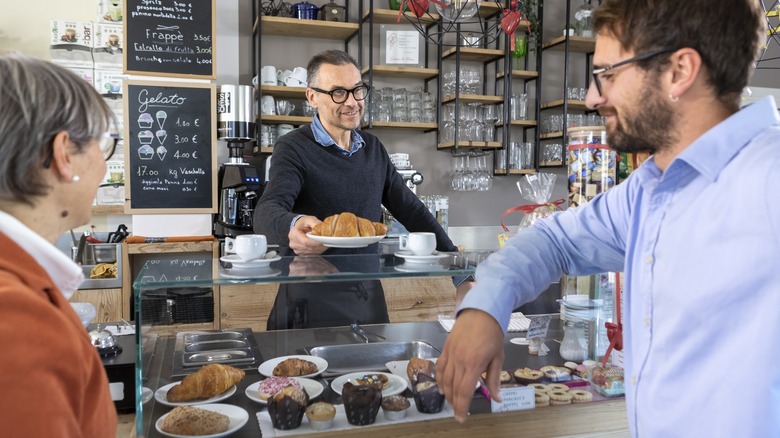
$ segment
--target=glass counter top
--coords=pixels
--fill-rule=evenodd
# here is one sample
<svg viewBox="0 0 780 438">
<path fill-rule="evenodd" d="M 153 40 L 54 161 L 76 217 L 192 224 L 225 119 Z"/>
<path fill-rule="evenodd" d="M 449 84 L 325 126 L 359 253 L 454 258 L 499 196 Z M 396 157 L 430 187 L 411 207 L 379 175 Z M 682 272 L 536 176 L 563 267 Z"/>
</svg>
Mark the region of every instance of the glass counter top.
<svg viewBox="0 0 780 438">
<path fill-rule="evenodd" d="M 145 261 L 133 283 L 134 290 L 170 287 L 200 287 L 212 285 L 321 282 L 412 277 L 436 277 L 473 275 L 477 261 L 485 257 L 485 252 L 439 253 L 429 256 L 415 256 L 405 251 L 398 251 L 397 240 L 367 247 L 352 254 L 308 256 L 292 256 L 268 254 L 266 259 L 247 262 L 237 259 L 235 255 L 216 257 L 207 252 L 198 253 L 158 254 L 154 259 Z M 270 246 L 269 251 L 279 249 Z"/>
</svg>

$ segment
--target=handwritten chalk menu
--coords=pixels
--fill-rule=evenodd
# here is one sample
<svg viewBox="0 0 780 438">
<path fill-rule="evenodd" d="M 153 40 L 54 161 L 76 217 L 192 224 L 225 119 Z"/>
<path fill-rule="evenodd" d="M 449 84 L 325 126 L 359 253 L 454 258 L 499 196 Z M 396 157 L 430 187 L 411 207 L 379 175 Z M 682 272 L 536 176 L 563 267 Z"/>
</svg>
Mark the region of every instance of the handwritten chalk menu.
<svg viewBox="0 0 780 438">
<path fill-rule="evenodd" d="M 149 283 L 184 282 L 192 282 L 212 280 L 214 267 L 213 254 L 209 252 L 198 252 L 196 253 L 168 253 L 140 254 L 134 255 L 133 271 L 133 278 L 139 279 L 139 274 L 143 271 L 142 281 Z"/>
<path fill-rule="evenodd" d="M 127 172 L 129 176 L 129 200 L 125 208 L 135 213 L 165 213 L 165 209 L 171 212 L 216 213 L 216 127 L 215 86 L 211 84 L 190 84 L 126 80 L 124 85 L 125 105 L 125 163 L 130 164 Z"/>
<path fill-rule="evenodd" d="M 125 73 L 158 76 L 169 76 L 214 79 L 216 71 L 214 62 L 216 1 L 192 0 L 125 0 L 124 25 L 124 39 Z"/>
</svg>

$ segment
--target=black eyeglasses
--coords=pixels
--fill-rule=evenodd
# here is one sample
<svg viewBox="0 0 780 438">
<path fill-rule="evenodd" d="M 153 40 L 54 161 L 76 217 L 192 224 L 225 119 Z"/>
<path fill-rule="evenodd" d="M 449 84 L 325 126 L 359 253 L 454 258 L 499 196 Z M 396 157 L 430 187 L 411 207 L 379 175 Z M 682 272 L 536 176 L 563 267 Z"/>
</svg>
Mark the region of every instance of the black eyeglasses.
<svg viewBox="0 0 780 438">
<path fill-rule="evenodd" d="M 365 100 L 371 87 L 366 84 L 362 84 L 350 90 L 342 88 L 338 88 L 328 91 L 314 87 L 308 87 L 317 92 L 330 95 L 330 96 L 334 103 L 340 104 L 346 102 L 350 94 L 350 92 L 356 101 L 360 101 Z"/>
<path fill-rule="evenodd" d="M 108 161 L 114 154 L 120 137 L 119 133 L 105 132 L 98 140 L 99 147 L 103 155 L 105 161 Z M 43 167 L 47 169 L 51 166 L 54 151 L 52 147 L 46 159 L 43 164 Z"/>
<path fill-rule="evenodd" d="M 618 67 L 648 59 L 663 54 L 673 52 L 678 49 L 661 49 L 636 56 L 606 67 L 592 70 L 592 77 L 600 97 L 602 94 L 602 84 L 599 76 L 608 71 Z"/>
</svg>

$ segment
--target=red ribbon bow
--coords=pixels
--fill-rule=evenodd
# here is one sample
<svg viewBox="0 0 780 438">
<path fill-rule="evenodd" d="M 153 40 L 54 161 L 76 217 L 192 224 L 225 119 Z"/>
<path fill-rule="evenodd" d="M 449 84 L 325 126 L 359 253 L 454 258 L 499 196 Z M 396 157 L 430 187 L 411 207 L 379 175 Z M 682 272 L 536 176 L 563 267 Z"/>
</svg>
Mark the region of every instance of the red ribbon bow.
<svg viewBox="0 0 780 438">
<path fill-rule="evenodd" d="M 565 200 L 563 198 L 553 202 L 544 204 L 529 204 L 513 207 L 503 212 L 501 218 L 501 226 L 505 232 L 509 232 L 509 229 L 504 225 L 503 220 L 504 217 L 514 212 L 519 211 L 525 214 L 530 214 L 537 208 L 545 206 L 549 206 L 553 211 L 560 209 L 557 207 L 564 203 Z"/>
<path fill-rule="evenodd" d="M 613 349 L 620 351 L 623 349 L 623 340 L 621 316 L 621 308 L 620 304 L 621 296 L 620 274 L 616 273 L 615 289 L 616 317 L 617 324 L 609 322 L 604 323 L 607 330 L 607 335 L 610 342 L 609 346 L 602 360 L 602 365 L 606 366 L 606 364 Z"/>
</svg>

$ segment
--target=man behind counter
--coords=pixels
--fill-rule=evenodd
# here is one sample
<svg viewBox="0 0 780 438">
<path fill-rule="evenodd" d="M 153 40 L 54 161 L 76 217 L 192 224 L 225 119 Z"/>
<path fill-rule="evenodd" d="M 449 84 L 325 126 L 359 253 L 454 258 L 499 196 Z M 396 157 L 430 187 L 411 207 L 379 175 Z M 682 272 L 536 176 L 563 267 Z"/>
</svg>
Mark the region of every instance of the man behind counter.
<svg viewBox="0 0 780 438">
<path fill-rule="evenodd" d="M 436 233 L 438 251 L 453 251 L 457 250 L 437 221 L 404 182 L 392 164 L 385 148 L 373 134 L 359 130 L 369 86 L 363 83 L 358 64 L 348 53 L 337 50 L 329 50 L 314 56 L 308 64 L 308 86 L 306 94 L 309 103 L 317 112 L 310 125 L 305 125 L 279 138 L 275 144 L 268 184 L 256 209 L 254 220 L 255 232 L 265 234 L 270 242 L 286 246 L 298 255 L 337 254 L 359 253 L 376 254 L 376 244 L 364 249 L 346 250 L 330 249 L 308 238 L 306 233 L 328 216 L 347 211 L 372 221 L 382 222 L 381 204 L 411 232 L 424 231 Z M 346 325 L 356 321 L 363 323 L 385 323 L 389 321 L 383 290 L 378 280 L 311 284 L 281 284 L 268 323 L 268 329 L 307 328 Z"/>
</svg>

